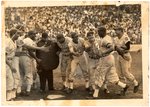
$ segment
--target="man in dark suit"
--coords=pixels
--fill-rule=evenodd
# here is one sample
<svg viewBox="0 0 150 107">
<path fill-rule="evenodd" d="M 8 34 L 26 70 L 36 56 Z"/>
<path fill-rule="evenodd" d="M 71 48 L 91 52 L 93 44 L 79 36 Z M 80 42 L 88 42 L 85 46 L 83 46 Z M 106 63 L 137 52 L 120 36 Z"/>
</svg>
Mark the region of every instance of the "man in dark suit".
<svg viewBox="0 0 150 107">
<path fill-rule="evenodd" d="M 36 52 L 36 56 L 37 66 L 38 72 L 40 79 L 40 88 L 42 92 L 45 92 L 46 81 L 48 81 L 48 90 L 53 90 L 53 70 L 57 68 L 59 64 L 59 55 L 58 57 L 57 53 L 59 50 L 59 48 L 55 42 L 51 40 L 48 40 L 48 35 L 47 33 L 43 33 L 42 36 L 41 40 L 37 43 L 37 46 L 40 47 L 49 47 L 49 51 L 47 52 L 42 51 L 38 50 Z"/>
</svg>

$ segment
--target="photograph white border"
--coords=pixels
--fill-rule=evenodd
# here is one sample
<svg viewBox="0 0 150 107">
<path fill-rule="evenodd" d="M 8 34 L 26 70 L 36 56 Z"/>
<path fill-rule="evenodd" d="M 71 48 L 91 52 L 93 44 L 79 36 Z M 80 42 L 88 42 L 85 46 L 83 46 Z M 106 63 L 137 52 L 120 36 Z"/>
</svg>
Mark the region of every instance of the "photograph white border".
<svg viewBox="0 0 150 107">
<path fill-rule="evenodd" d="M 86 105 L 93 106 L 136 106 L 136 105 L 140 106 L 144 106 L 148 105 L 148 93 L 149 89 L 148 84 L 148 13 L 149 15 L 148 3 L 146 0 L 145 2 L 139 1 L 119 1 L 121 2 L 113 1 L 69 1 L 71 0 L 65 1 L 50 1 L 42 0 L 44 1 L 37 0 L 35 1 L 23 0 L 21 1 L 2 1 L 2 14 L 2 28 L 1 32 L 2 36 L 2 43 L 1 52 L 2 56 L 1 63 L 2 70 L 1 75 L 1 89 L 2 93 L 1 98 L 2 105 L 18 105 L 39 106 L 83 106 L 88 106 Z M 111 99 L 87 100 L 52 100 L 44 101 L 46 100 L 32 101 L 6 101 L 6 90 L 5 92 L 6 86 L 5 69 L 5 26 L 4 17 L 5 19 L 4 12 L 4 8 L 7 7 L 18 7 L 39 6 L 61 6 L 86 5 L 109 5 L 112 4 L 141 4 L 141 9 L 142 15 L 141 19 L 142 25 L 142 65 L 143 87 L 143 99 Z"/>
</svg>

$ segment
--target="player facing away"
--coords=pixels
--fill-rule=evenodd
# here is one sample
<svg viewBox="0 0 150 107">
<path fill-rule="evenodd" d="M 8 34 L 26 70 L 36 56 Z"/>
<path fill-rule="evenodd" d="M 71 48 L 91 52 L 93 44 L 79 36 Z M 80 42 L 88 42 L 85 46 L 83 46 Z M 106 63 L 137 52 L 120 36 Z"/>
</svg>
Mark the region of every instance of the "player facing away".
<svg viewBox="0 0 150 107">
<path fill-rule="evenodd" d="M 119 57 L 119 64 L 121 69 L 120 70 L 120 71 L 125 78 L 134 84 L 134 87 L 133 92 L 135 93 L 137 92 L 139 87 L 139 83 L 138 82 L 130 71 L 131 66 L 132 58 L 129 52 L 130 48 L 130 39 L 127 34 L 123 32 L 123 28 L 122 27 L 119 27 L 115 28 L 115 29 L 117 37 L 115 41 L 115 49 L 118 53 Z"/>
</svg>

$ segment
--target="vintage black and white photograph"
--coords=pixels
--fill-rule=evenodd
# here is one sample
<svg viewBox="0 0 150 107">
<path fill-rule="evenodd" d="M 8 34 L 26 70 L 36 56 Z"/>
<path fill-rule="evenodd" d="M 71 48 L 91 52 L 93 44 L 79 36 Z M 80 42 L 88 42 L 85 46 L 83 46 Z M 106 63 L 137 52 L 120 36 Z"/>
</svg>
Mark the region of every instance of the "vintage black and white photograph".
<svg viewBox="0 0 150 107">
<path fill-rule="evenodd" d="M 4 6 L 4 18 L 3 16 L 4 23 L 3 27 L 4 53 L 4 65 L 5 69 L 1 71 L 5 73 L 4 78 L 6 85 L 3 84 L 5 92 L 5 97 L 6 102 L 29 101 L 39 101 L 68 100 L 66 101 L 75 100 L 98 100 L 112 100 L 120 99 L 118 100 L 131 99 L 144 99 L 144 84 L 148 84 L 143 82 L 143 78 L 148 78 L 143 73 L 148 71 L 143 71 L 143 52 L 142 45 L 148 41 L 143 41 L 143 36 L 147 37 L 149 35 L 143 35 L 142 24 L 142 3 L 124 3 L 116 2 L 118 3 L 106 4 L 90 4 L 78 5 L 74 4 L 70 5 L 66 5 L 34 6 L 11 6 L 11 2 L 9 6 Z"/>
</svg>

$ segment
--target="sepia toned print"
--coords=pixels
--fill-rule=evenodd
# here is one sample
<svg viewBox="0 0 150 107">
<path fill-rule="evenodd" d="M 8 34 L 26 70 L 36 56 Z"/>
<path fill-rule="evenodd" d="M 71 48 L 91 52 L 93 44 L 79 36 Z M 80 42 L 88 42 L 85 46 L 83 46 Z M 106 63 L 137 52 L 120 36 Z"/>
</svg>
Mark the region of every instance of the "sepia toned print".
<svg viewBox="0 0 150 107">
<path fill-rule="evenodd" d="M 13 105 L 17 104 L 22 105 L 26 105 L 25 101 L 31 101 L 27 104 L 34 105 L 113 105 L 136 105 L 138 101 L 142 105 L 147 105 L 148 68 L 147 62 L 145 61 L 148 55 L 146 57 L 148 47 L 146 47 L 148 34 L 147 17 L 143 12 L 147 12 L 148 7 L 146 2 L 107 2 L 102 3 L 96 2 L 60 2 L 60 5 L 54 1 L 41 4 L 38 2 L 24 2 L 3 2 L 3 14 L 2 21 L 3 19 L 2 34 L 2 49 L 6 51 L 3 52 L 3 58 L 2 81 L 4 81 L 2 85 L 2 98 L 4 105 Z M 108 103 L 103 104 L 99 102 L 107 102 Z"/>
</svg>

